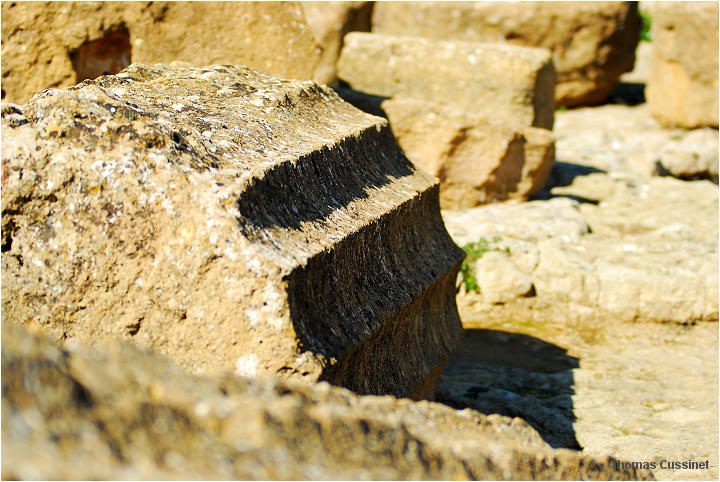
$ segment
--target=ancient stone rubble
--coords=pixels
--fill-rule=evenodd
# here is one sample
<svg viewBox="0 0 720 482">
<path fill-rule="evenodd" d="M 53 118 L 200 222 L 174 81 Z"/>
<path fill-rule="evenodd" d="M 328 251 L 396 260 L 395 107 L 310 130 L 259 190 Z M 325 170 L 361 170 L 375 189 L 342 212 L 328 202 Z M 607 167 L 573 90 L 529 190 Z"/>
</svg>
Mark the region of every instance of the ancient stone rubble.
<svg viewBox="0 0 720 482">
<path fill-rule="evenodd" d="M 371 16 L 375 1 L 353 1 L 307 2 L 300 2 L 304 13 L 306 22 L 316 39 L 322 50 L 321 58 L 315 71 L 313 78 L 317 83 L 329 84 L 337 81 L 336 63 L 343 45 L 343 38 L 350 31 L 370 31 L 371 25 Z"/>
<path fill-rule="evenodd" d="M 557 73 L 556 101 L 558 105 L 570 106 L 600 103 L 609 95 L 622 73 L 632 70 L 640 26 L 636 2 L 378 2 L 373 12 L 372 31 L 383 34 L 430 38 L 440 40 L 458 40 L 474 42 L 496 42 L 551 49 Z"/>
<path fill-rule="evenodd" d="M 515 124 L 553 129 L 555 72 L 549 50 L 498 44 L 488 44 L 454 41 L 443 41 L 355 32 L 347 35 L 337 66 L 338 76 L 356 90 L 376 96 L 413 98 L 427 100 L 494 120 L 506 121 Z"/>
<path fill-rule="evenodd" d="M 447 108 L 435 103 L 414 99 L 392 98 L 382 102 L 381 106 L 388 118 L 392 131 L 402 149 L 415 165 L 440 179 L 440 199 L 442 208 L 472 207 L 492 201 L 511 199 L 524 199 L 544 186 L 554 161 L 554 140 L 550 130 L 495 121 L 468 112 Z"/>
<path fill-rule="evenodd" d="M 57 341 L 92 343 L 108 338 L 123 338 L 157 350 L 191 372 L 232 371 L 243 375 L 276 374 L 311 381 L 324 380 L 364 393 L 431 398 L 435 381 L 445 359 L 458 343 L 461 329 L 454 298 L 456 274 L 463 254 L 446 233 L 439 211 L 437 181 L 415 168 L 402 154 L 384 120 L 362 113 L 314 82 L 291 82 L 269 74 L 231 66 L 192 68 L 134 65 L 115 76 L 104 76 L 68 89 L 49 89 L 25 105 L 3 104 L 2 144 L 2 317 L 6 322 L 41 327 Z"/>
</svg>

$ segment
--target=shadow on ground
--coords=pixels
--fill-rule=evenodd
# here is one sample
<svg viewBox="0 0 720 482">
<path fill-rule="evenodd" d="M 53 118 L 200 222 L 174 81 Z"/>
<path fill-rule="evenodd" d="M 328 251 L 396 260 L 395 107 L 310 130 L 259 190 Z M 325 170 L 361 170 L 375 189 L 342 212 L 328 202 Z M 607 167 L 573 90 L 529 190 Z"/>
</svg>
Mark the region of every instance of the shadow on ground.
<svg viewBox="0 0 720 482">
<path fill-rule="evenodd" d="M 556 187 L 561 187 L 570 186 L 577 177 L 584 176 L 596 173 L 606 174 L 608 172 L 594 167 L 565 162 L 555 161 L 552 168 L 545 185 L 543 189 L 531 195 L 528 200 L 548 200 L 554 198 L 562 197 L 569 198 L 581 203 L 599 204 L 599 200 L 586 198 L 579 196 L 567 194 L 560 194 L 552 193 L 551 190 Z"/>
<path fill-rule="evenodd" d="M 625 82 L 619 82 L 611 93 L 606 101 L 607 104 L 618 104 L 632 106 L 638 105 L 646 102 L 645 91 L 645 83 Z"/>
<path fill-rule="evenodd" d="M 498 414 L 511 417 L 520 417 L 536 429 L 547 443 L 556 448 L 581 449 L 575 435 L 573 424 L 575 420 L 572 400 L 574 380 L 572 370 L 579 367 L 579 360 L 567 354 L 565 349 L 530 336 L 502 331 L 481 329 L 466 329 L 461 346 L 450 359 L 441 379 L 436 400 L 459 409 L 471 408 L 486 414 Z"/>
</svg>

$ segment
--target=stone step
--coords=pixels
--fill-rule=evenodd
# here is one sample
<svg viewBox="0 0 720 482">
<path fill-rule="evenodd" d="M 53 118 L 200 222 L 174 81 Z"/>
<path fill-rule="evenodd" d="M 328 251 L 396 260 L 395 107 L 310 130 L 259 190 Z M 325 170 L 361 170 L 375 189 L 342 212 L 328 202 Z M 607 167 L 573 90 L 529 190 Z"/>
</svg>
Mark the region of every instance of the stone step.
<svg viewBox="0 0 720 482">
<path fill-rule="evenodd" d="M 459 341 L 460 325 L 454 299 L 454 285 L 462 254 L 445 230 L 439 211 L 437 181 L 413 167 L 401 152 L 384 120 L 362 113 L 340 99 L 333 91 L 310 82 L 295 82 L 241 67 L 223 66 L 196 68 L 139 65 L 65 90 L 47 90 L 23 106 L 3 105 L 3 319 L 44 327 L 57 339 L 91 343 L 118 336 L 158 350 L 186 369 L 203 373 L 228 370 L 247 375 L 274 373 L 311 381 L 326 379 L 362 392 L 431 397 L 438 368 Z"/>
</svg>

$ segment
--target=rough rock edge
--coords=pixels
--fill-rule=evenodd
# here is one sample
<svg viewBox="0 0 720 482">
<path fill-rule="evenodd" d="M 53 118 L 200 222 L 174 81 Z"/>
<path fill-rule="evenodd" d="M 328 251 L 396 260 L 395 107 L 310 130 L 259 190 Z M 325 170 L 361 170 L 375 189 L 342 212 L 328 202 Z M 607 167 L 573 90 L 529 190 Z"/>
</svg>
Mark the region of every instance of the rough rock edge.
<svg viewBox="0 0 720 482">
<path fill-rule="evenodd" d="M 57 348 L 44 337 L 33 335 L 23 328 L 2 324 L 3 479 L 26 478 L 195 478 L 310 479 L 594 479 L 627 480 L 652 478 L 650 472 L 612 469 L 612 459 L 601 460 L 581 456 L 567 449 L 551 450 L 524 421 L 497 416 L 485 416 L 471 410 L 456 411 L 439 404 L 382 397 L 361 397 L 323 383 L 310 387 L 276 379 L 254 380 L 237 377 L 199 377 L 186 374 L 156 355 L 117 341 L 100 348 L 76 346 L 71 350 Z"/>
</svg>

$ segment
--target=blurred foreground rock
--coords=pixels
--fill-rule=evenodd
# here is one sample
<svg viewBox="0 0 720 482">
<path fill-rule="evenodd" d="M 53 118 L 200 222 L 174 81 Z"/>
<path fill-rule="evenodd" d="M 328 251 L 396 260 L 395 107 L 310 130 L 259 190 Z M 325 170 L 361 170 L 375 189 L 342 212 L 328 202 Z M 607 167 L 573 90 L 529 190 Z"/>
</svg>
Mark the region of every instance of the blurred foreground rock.
<svg viewBox="0 0 720 482">
<path fill-rule="evenodd" d="M 2 101 L 24 103 L 34 94 L 51 87 L 67 87 L 88 78 L 117 73 L 131 63 L 166 63 L 181 61 L 197 66 L 213 64 L 237 64 L 274 73 L 288 78 L 311 79 L 320 57 L 320 50 L 306 24 L 299 4 L 290 2 L 2 2 Z"/>
<path fill-rule="evenodd" d="M 517 45 L 546 48 L 552 51 L 557 74 L 556 101 L 558 105 L 569 106 L 601 103 L 610 93 L 622 73 L 632 70 L 635 48 L 638 42 L 640 23 L 636 2 L 378 2 L 373 12 L 372 31 L 383 34 L 476 42 L 505 42 Z"/>
<path fill-rule="evenodd" d="M 649 472 L 613 469 L 609 459 L 589 459 L 567 449 L 553 450 L 522 420 L 496 416 L 486 417 L 471 410 L 457 411 L 436 403 L 399 400 L 392 397 L 359 397 L 346 390 L 323 383 L 311 387 L 270 379 L 254 380 L 230 376 L 204 378 L 185 374 L 156 355 L 116 341 L 94 348 L 76 346 L 69 350 L 58 348 L 44 338 L 29 334 L 24 328 L 2 324 L 2 479 L 265 479 L 428 479 L 457 480 L 480 479 L 626 480 L 650 478 Z"/>
<path fill-rule="evenodd" d="M 122 338 L 158 350 L 188 370 L 201 373 L 229 370 L 248 376 L 270 373 L 312 381 L 324 380 L 365 393 L 431 398 L 441 366 L 460 339 L 454 284 L 462 253 L 447 235 L 439 212 L 437 180 L 414 168 L 402 154 L 384 120 L 364 114 L 313 82 L 295 82 L 241 67 L 221 66 L 198 69 L 135 64 L 116 76 L 107 76 L 64 90 L 49 90 L 25 105 L 3 104 L 2 201 L 2 317 L 7 322 L 42 327 L 56 340 L 95 343 L 104 338 Z"/>
<path fill-rule="evenodd" d="M 652 70 L 647 86 L 647 98 L 653 116 L 666 125 L 690 128 L 705 126 L 718 126 L 718 2 L 659 2 L 650 4 L 649 10 L 652 21 Z"/>
</svg>

